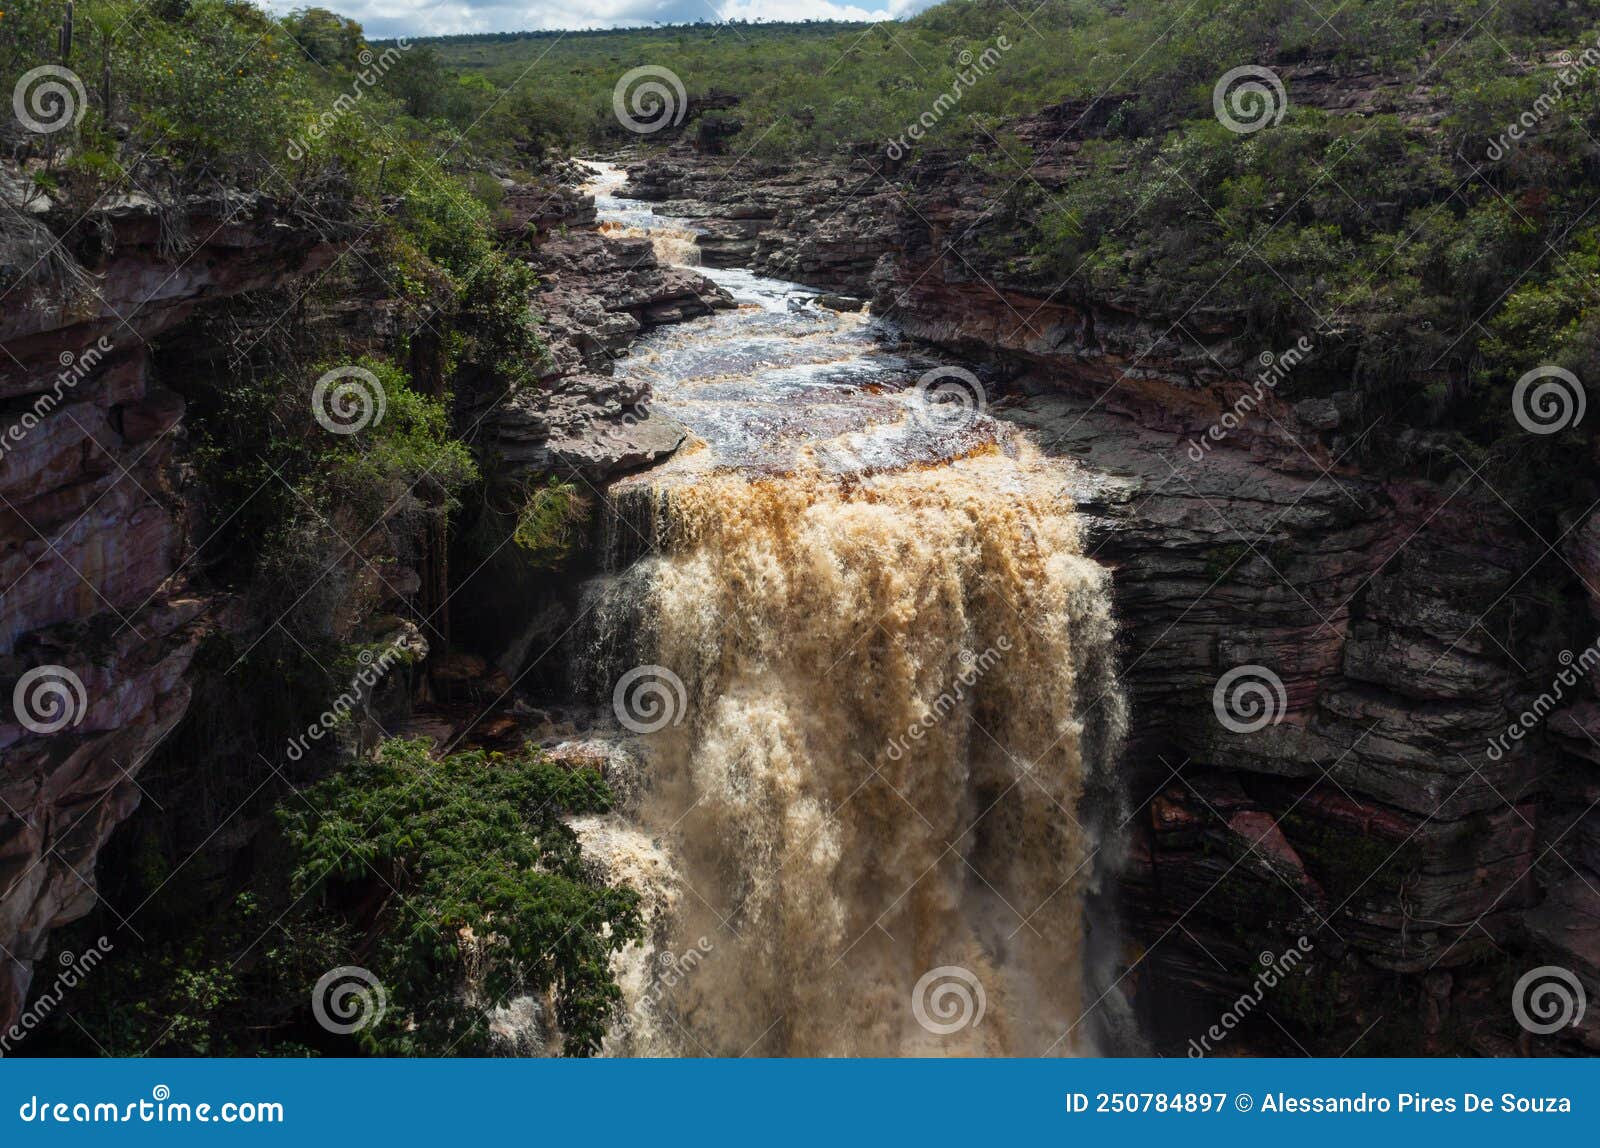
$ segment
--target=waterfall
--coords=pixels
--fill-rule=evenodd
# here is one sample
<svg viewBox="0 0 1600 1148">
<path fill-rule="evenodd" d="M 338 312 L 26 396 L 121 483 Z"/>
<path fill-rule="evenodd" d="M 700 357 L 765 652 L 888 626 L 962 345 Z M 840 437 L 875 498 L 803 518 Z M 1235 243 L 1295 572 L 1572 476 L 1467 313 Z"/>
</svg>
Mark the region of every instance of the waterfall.
<svg viewBox="0 0 1600 1148">
<path fill-rule="evenodd" d="M 679 951 L 705 937 L 712 947 L 668 996 L 671 1050 L 684 1055 L 1034 1055 L 1086 1050 L 1083 897 L 1097 870 L 1084 790 L 1114 759 L 1125 707 L 1114 676 L 1107 573 L 1082 553 L 1081 534 L 1058 471 L 1022 444 L 1011 455 L 995 448 L 942 465 L 868 475 L 731 473 L 625 484 L 616 492 L 612 531 L 650 530 L 650 554 L 597 586 L 586 668 L 603 697 L 622 679 L 659 694 L 616 698 L 646 732 L 651 780 L 636 816 L 672 855 L 681 883 L 669 929 Z"/>
<path fill-rule="evenodd" d="M 1108 572 L 1086 556 L 1069 489 L 1071 464 L 1043 458 L 1021 434 L 988 416 L 984 386 L 964 368 L 920 364 L 890 350 L 873 320 L 811 307 L 812 290 L 736 270 L 705 270 L 740 303 L 738 309 L 647 335 L 616 371 L 651 383 L 654 407 L 684 422 L 695 440 L 668 463 L 610 486 L 596 537 L 602 572 L 587 585 L 570 656 L 576 690 L 611 710 L 629 747 L 619 812 L 574 826 L 605 876 L 640 889 L 648 936 L 612 962 L 626 1002 L 605 1043 L 611 1055 L 1069 1055 L 1101 1051 L 1096 1033 L 1116 1027 L 1109 929 L 1089 931 L 1090 895 L 1109 868 L 1120 791 L 1113 774 L 1127 718 L 1115 670 Z M 649 233 L 676 262 L 688 225 L 618 196 L 621 170 L 598 164 L 593 188 L 602 224 Z M 960 398 L 956 407 L 927 405 L 933 392 Z"/>
</svg>

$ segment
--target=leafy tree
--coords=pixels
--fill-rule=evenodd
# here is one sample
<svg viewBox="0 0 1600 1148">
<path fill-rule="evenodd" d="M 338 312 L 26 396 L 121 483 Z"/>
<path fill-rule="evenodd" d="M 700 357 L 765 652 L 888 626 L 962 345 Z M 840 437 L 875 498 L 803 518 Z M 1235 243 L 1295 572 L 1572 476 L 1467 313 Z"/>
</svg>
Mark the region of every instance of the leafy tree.
<svg viewBox="0 0 1600 1148">
<path fill-rule="evenodd" d="M 597 772 L 558 765 L 531 750 L 515 755 L 472 751 L 432 760 L 427 741 L 387 741 L 380 753 L 319 783 L 278 813 L 295 858 L 291 886 L 377 936 L 375 972 L 389 989 L 389 1009 L 381 1022 L 361 1035 L 371 1051 L 422 1055 L 486 1050 L 488 1043 L 481 1008 L 522 993 L 552 992 L 566 1054 L 583 1056 L 597 1050 L 620 994 L 609 967 L 610 956 L 643 934 L 636 892 L 597 879 L 564 815 L 609 810 L 613 798 Z M 470 964 L 472 994 L 460 991 Z"/>
<path fill-rule="evenodd" d="M 283 25 L 309 58 L 326 68 L 356 66 L 359 61 L 359 54 L 366 46 L 361 25 L 356 21 L 323 8 L 311 7 L 296 10 L 283 19 Z"/>
</svg>

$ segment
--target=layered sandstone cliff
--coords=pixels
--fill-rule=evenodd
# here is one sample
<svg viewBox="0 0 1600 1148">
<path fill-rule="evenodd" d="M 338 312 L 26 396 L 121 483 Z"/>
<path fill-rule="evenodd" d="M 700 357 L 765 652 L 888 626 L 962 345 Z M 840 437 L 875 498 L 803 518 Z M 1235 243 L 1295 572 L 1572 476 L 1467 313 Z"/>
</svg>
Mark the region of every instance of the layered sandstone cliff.
<svg viewBox="0 0 1600 1148">
<path fill-rule="evenodd" d="M 184 471 L 184 402 L 175 389 L 153 378 L 150 344 L 178 328 L 206 304 L 277 285 L 325 267 L 336 251 L 337 227 L 316 228 L 263 197 L 231 196 L 163 206 L 137 195 L 111 199 L 80 220 L 61 219 L 40 195 L 3 208 L 27 213 L 6 235 L 7 290 L 0 322 L 0 394 L 6 438 L 0 464 L 0 602 L 0 953 L 0 1029 L 18 1013 L 51 929 L 84 915 L 96 902 L 96 863 L 100 847 L 142 800 L 138 776 L 156 746 L 185 714 L 191 691 L 185 675 L 201 636 L 226 622 L 226 600 L 191 590 L 186 579 L 198 528 Z M 89 277 L 37 287 L 50 266 L 81 266 Z M 172 246 L 172 213 L 184 219 L 188 238 Z"/>
</svg>

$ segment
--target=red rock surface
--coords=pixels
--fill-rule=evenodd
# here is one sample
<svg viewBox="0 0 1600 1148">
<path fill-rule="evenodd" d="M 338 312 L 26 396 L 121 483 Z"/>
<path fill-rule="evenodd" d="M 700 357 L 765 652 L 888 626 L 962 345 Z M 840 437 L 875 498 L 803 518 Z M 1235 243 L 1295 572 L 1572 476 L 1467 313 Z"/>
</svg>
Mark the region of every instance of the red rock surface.
<svg viewBox="0 0 1600 1148">
<path fill-rule="evenodd" d="M 191 691 L 184 677 L 200 637 L 217 622 L 221 604 L 190 595 L 182 575 L 194 543 L 173 483 L 174 460 L 184 441 L 182 399 L 150 384 L 148 342 L 184 322 L 205 302 L 273 286 L 326 265 L 335 249 L 310 230 L 294 226 L 268 201 L 238 198 L 186 204 L 194 247 L 171 258 L 156 251 L 160 231 L 154 206 L 125 201 L 103 206 L 78 226 L 109 229 L 116 255 L 93 267 L 95 290 L 63 310 L 33 305 L 23 285 L 13 283 L 0 312 L 0 431 L 17 426 L 0 461 L 0 942 L 0 1031 L 10 1026 L 27 994 L 34 961 L 44 955 L 50 930 L 80 917 L 94 905 L 97 854 L 109 835 L 141 802 L 138 774 L 154 749 L 185 713 Z M 12 692 L 22 674 L 45 665 L 63 666 L 83 682 L 83 703 L 78 720 L 53 733 L 39 734 L 22 726 Z"/>
</svg>

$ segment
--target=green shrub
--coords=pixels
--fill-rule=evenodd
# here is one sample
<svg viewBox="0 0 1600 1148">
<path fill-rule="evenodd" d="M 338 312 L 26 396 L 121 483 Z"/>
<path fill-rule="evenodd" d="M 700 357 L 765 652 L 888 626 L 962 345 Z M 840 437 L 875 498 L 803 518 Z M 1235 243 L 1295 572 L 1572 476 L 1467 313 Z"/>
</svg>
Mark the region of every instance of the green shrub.
<svg viewBox="0 0 1600 1148">
<path fill-rule="evenodd" d="M 310 895 L 335 914 L 379 897 L 375 972 L 388 988 L 389 1008 L 381 1023 L 361 1034 L 371 1051 L 415 1055 L 485 1051 L 489 1045 L 481 1008 L 521 993 L 552 992 L 567 1055 L 595 1052 L 621 994 L 610 973 L 609 957 L 642 935 L 636 892 L 599 881 L 563 816 L 611 809 L 611 793 L 597 773 L 555 765 L 532 750 L 516 755 L 472 751 L 432 760 L 427 741 L 389 741 L 375 759 L 358 762 L 306 791 L 305 801 L 285 805 L 278 814 L 294 855 L 293 891 Z M 471 964 L 473 1000 L 460 994 Z"/>
<path fill-rule="evenodd" d="M 591 508 L 590 499 L 580 491 L 574 483 L 551 477 L 546 485 L 533 489 L 517 517 L 513 538 L 535 567 L 552 568 L 561 564 L 569 555 L 578 537 L 578 527 L 587 521 Z"/>
</svg>

